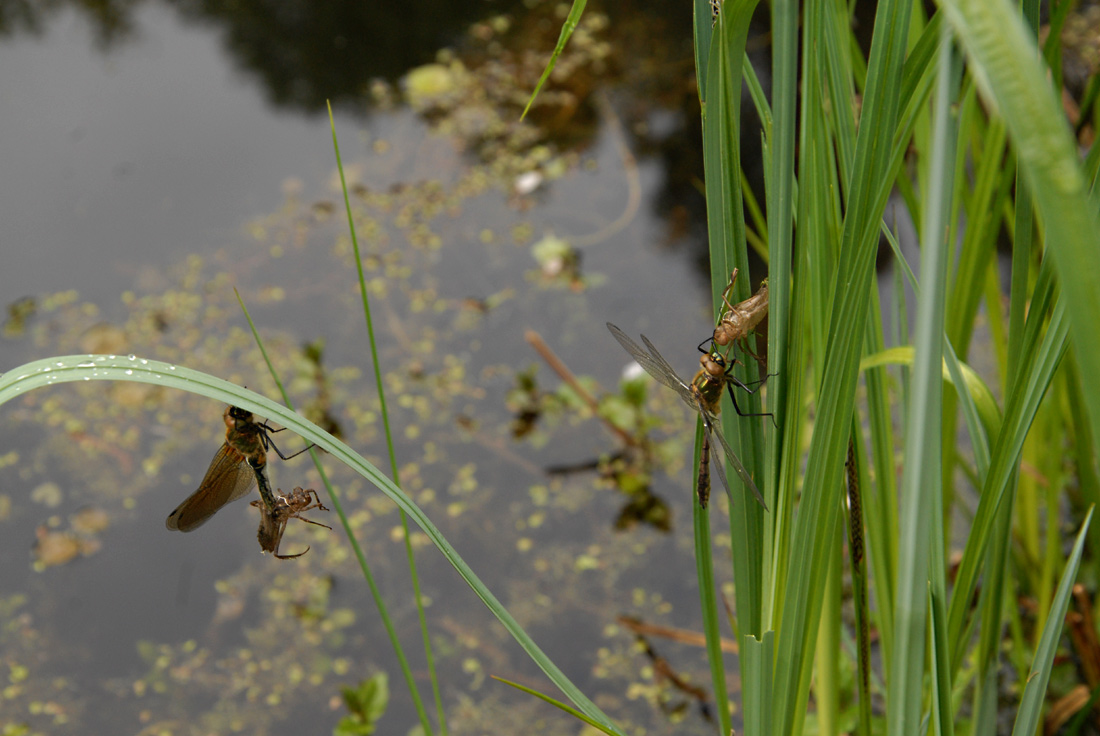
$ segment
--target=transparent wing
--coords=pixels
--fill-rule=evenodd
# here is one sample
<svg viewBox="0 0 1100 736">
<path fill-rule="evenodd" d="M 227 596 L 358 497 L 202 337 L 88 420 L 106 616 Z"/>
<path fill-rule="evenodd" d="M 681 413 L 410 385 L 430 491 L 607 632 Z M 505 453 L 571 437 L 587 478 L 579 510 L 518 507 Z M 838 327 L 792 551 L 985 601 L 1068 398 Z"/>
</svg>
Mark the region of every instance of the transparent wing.
<svg viewBox="0 0 1100 736">
<path fill-rule="evenodd" d="M 198 489 L 176 508 L 166 519 L 166 527 L 170 530 L 189 532 L 199 527 L 225 505 L 248 494 L 256 480 L 256 474 L 237 450 L 225 442 L 215 455 Z"/>
<path fill-rule="evenodd" d="M 701 415 L 708 435 L 717 439 L 723 450 L 726 458 L 740 479 L 749 487 L 760 504 L 767 510 L 767 505 L 751 477 L 716 425 L 717 418 L 706 410 L 693 389 L 679 378 L 672 367 L 651 342 L 643 335 L 641 339 L 648 350 L 642 348 L 612 323 L 607 323 L 608 329 L 625 350 L 655 379 L 681 396 L 686 404 Z M 719 469 L 719 478 L 732 504 L 733 498 L 726 476 L 722 458 L 718 453 L 714 442 L 708 442 L 711 464 Z"/>
<path fill-rule="evenodd" d="M 765 510 L 769 510 L 762 496 L 751 477 L 716 425 L 716 418 L 703 412 L 703 420 L 706 429 L 711 436 L 717 439 L 723 450 L 726 458 L 738 476 L 750 489 L 759 503 Z M 714 443 L 710 443 L 711 456 L 713 465 L 719 468 L 719 477 L 732 503 L 733 501 L 732 493 L 729 487 L 721 458 L 717 453 Z"/>
<path fill-rule="evenodd" d="M 608 329 L 624 349 L 657 381 L 676 392 L 689 406 L 698 411 L 699 407 L 691 388 L 680 379 L 671 366 L 648 340 L 643 335 L 642 339 L 649 348 L 649 352 L 640 347 L 619 328 L 611 323 L 607 323 Z"/>
</svg>

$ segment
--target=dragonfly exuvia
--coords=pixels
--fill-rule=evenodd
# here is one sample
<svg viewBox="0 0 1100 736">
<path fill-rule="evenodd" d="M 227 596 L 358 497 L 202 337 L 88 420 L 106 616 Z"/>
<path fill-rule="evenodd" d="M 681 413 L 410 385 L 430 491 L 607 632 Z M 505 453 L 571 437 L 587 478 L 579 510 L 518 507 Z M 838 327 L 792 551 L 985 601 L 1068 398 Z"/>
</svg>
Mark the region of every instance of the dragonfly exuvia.
<svg viewBox="0 0 1100 736">
<path fill-rule="evenodd" d="M 327 507 L 323 506 L 316 491 L 312 489 L 304 490 L 300 487 L 295 487 L 289 496 L 276 496 L 273 510 L 268 508 L 261 500 L 253 500 L 250 505 L 260 508 L 261 520 L 257 535 L 262 551 L 272 553 L 277 559 L 291 559 L 299 557 L 309 551 L 309 547 L 299 553 L 291 555 L 279 555 L 279 546 L 288 521 L 293 518 L 332 530 L 327 526 L 301 516 L 301 512 L 312 509 L 327 511 Z"/>
<path fill-rule="evenodd" d="M 762 283 L 757 292 L 745 300 L 736 304 L 731 304 L 729 298 L 738 274 L 736 267 L 732 272 L 730 282 L 721 296 L 725 307 L 713 334 L 713 341 L 723 347 L 747 337 L 768 314 L 768 286 L 766 280 Z"/>
</svg>

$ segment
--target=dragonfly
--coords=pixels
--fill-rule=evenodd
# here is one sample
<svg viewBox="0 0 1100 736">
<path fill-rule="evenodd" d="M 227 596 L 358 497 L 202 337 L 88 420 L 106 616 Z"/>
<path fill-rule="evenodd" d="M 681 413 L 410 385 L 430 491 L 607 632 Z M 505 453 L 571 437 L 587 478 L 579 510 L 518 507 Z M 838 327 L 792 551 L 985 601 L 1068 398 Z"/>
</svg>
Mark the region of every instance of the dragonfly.
<svg viewBox="0 0 1100 736">
<path fill-rule="evenodd" d="M 767 510 L 767 505 L 751 477 L 720 431 L 717 425 L 722 391 L 725 387 L 733 398 L 732 385 L 745 386 L 740 380 L 730 374 L 731 366 L 727 366 L 725 358 L 715 349 L 704 353 L 700 359 L 701 367 L 690 384 L 683 381 L 668 362 L 645 336 L 641 336 L 645 349 L 639 346 L 619 328 L 611 323 L 607 323 L 608 329 L 625 350 L 657 381 L 676 392 L 689 407 L 700 414 L 704 426 L 703 443 L 697 489 L 700 505 L 705 508 L 709 499 L 709 464 L 713 463 L 719 470 L 719 476 L 728 496 L 734 500 L 725 476 L 724 465 L 710 438 L 716 438 L 727 460 L 741 480 L 750 488 L 758 502 Z"/>
<path fill-rule="evenodd" d="M 766 280 L 762 283 L 757 292 L 745 300 L 735 305 L 730 303 L 729 298 L 738 274 L 736 267 L 732 272 L 730 281 L 722 296 L 725 307 L 713 334 L 713 341 L 723 347 L 747 337 L 768 314 L 768 285 Z"/>
<path fill-rule="evenodd" d="M 251 501 L 251 505 L 260 508 L 261 520 L 257 535 L 262 551 L 272 553 L 277 559 L 293 559 L 301 556 L 308 552 L 310 547 L 297 554 L 289 555 L 279 555 L 279 546 L 288 521 L 293 518 L 331 530 L 329 526 L 316 522 L 301 516 L 301 512 L 313 509 L 328 510 L 321 502 L 316 491 L 312 489 L 304 490 L 300 487 L 295 487 L 289 496 L 276 496 L 274 508 L 270 509 L 260 500 Z"/>
<path fill-rule="evenodd" d="M 226 426 L 226 440 L 213 458 L 199 487 L 166 518 L 166 527 L 170 530 L 189 532 L 199 527 L 225 505 L 248 494 L 256 483 L 266 508 L 273 512 L 276 508 L 276 500 L 266 473 L 267 451 L 271 447 L 284 461 L 296 456 L 308 448 L 287 457 L 276 447 L 269 435 L 283 430 L 270 428 L 266 423 L 257 423 L 252 413 L 238 407 L 228 406 L 223 414 L 223 420 Z"/>
</svg>

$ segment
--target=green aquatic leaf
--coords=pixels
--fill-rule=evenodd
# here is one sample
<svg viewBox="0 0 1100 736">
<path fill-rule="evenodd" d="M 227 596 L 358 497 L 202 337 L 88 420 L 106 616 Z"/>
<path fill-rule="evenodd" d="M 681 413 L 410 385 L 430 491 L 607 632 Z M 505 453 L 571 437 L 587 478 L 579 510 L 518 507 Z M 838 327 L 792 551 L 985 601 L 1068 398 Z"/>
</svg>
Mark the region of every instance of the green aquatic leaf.
<svg viewBox="0 0 1100 736">
<path fill-rule="evenodd" d="M 349 712 L 334 728 L 334 736 L 366 736 L 374 733 L 376 724 L 385 712 L 389 700 L 388 679 L 386 673 L 379 673 L 371 678 L 361 681 L 357 687 L 341 688 L 345 705 Z"/>
</svg>

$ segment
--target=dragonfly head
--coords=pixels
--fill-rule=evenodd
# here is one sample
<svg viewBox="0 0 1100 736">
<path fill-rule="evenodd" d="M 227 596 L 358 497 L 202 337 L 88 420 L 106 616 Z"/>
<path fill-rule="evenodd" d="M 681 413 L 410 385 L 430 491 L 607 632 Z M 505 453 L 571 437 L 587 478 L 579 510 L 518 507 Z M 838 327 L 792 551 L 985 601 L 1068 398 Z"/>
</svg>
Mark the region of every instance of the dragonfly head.
<svg viewBox="0 0 1100 736">
<path fill-rule="evenodd" d="M 238 422 L 245 423 L 253 423 L 253 414 L 250 412 L 241 408 L 233 406 L 228 406 L 223 415 L 223 420 L 228 428 L 234 428 Z"/>
<path fill-rule="evenodd" d="M 727 370 L 726 362 L 722 355 L 715 351 L 705 353 L 699 357 L 702 370 L 708 375 L 716 379 L 725 375 Z"/>
</svg>

